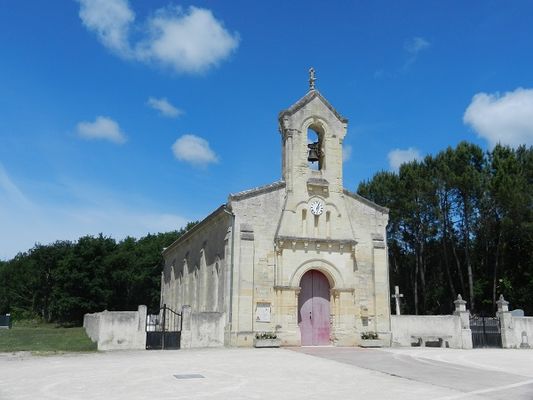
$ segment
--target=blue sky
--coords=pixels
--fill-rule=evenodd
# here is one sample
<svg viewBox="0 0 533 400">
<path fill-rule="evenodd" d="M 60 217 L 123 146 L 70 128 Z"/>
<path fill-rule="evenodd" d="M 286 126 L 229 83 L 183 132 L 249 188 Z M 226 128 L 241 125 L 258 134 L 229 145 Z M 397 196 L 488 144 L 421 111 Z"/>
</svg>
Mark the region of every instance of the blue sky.
<svg viewBox="0 0 533 400">
<path fill-rule="evenodd" d="M 311 65 L 317 70 L 317 89 L 350 121 L 345 144 L 351 150 L 344 166 L 345 187 L 355 190 L 359 182 L 384 169 L 394 169 L 403 161 L 425 156 L 466 139 L 488 149 L 498 142 L 514 145 L 533 143 L 533 3 L 528 1 L 369 1 L 189 2 L 105 0 L 59 1 L 0 1 L 0 259 L 6 259 L 39 243 L 101 233 L 119 238 L 180 228 L 188 221 L 200 219 L 226 200 L 227 194 L 280 180 L 280 136 L 277 130 L 277 115 L 308 92 L 307 71 Z"/>
</svg>

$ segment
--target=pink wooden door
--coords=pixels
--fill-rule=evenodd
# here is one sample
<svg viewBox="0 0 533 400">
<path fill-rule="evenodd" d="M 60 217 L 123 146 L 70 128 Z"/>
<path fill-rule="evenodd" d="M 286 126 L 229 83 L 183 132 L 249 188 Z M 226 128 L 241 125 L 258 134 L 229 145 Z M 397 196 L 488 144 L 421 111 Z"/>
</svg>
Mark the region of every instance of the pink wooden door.
<svg viewBox="0 0 533 400">
<path fill-rule="evenodd" d="M 301 333 L 301 346 L 318 345 L 326 345 L 330 344 L 330 314 L 329 293 L 330 289 L 328 279 L 319 271 L 311 270 L 304 274 L 300 284 L 301 290 L 299 295 L 298 306 L 299 311 L 298 320 Z"/>
</svg>

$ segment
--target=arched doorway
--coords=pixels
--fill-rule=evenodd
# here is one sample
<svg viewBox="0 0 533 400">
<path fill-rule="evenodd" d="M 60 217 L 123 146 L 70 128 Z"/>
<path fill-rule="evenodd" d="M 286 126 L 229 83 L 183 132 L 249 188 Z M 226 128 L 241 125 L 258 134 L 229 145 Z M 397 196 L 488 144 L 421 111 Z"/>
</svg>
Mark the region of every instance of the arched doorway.
<svg viewBox="0 0 533 400">
<path fill-rule="evenodd" d="M 322 345 L 326 345 L 330 344 L 330 287 L 329 282 L 325 275 L 316 270 L 310 270 L 302 276 L 300 284 L 300 291 L 298 299 L 298 322 L 301 334 L 301 346 Z"/>
</svg>

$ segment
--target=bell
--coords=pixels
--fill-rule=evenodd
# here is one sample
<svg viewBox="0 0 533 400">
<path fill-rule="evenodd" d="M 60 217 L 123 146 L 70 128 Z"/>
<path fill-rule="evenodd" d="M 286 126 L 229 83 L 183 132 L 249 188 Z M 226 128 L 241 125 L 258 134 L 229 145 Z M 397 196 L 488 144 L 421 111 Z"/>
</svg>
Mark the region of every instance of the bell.
<svg viewBox="0 0 533 400">
<path fill-rule="evenodd" d="M 320 161 L 320 154 L 318 146 L 319 144 L 318 142 L 314 142 L 307 145 L 309 149 L 308 157 L 308 161 L 313 163 L 319 161 Z"/>
</svg>

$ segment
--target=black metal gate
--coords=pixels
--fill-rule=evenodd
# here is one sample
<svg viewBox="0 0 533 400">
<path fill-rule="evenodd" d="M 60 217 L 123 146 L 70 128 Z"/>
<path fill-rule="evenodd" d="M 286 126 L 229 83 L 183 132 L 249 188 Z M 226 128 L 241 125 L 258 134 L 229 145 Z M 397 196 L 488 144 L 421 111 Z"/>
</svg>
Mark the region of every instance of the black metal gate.
<svg viewBox="0 0 533 400">
<path fill-rule="evenodd" d="M 158 314 L 148 314 L 146 321 L 146 349 L 150 350 L 155 349 L 179 349 L 180 347 L 182 321 L 181 314 L 171 309 L 164 304 L 159 310 Z"/>
<path fill-rule="evenodd" d="M 472 316 L 470 319 L 470 327 L 472 334 L 472 339 L 473 347 L 476 348 L 492 347 L 501 348 L 502 346 L 500 324 L 498 317 L 476 316 Z"/>
</svg>

